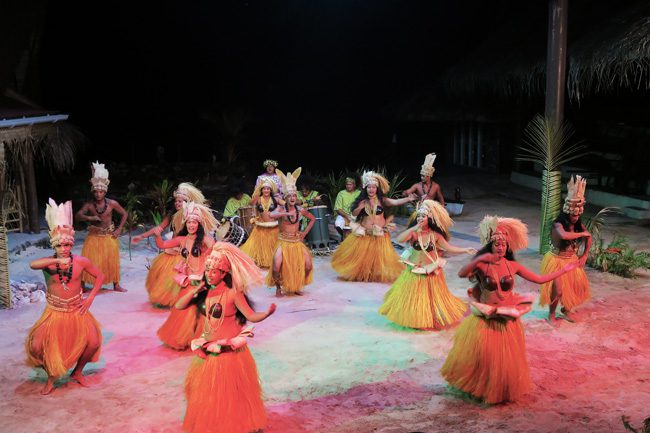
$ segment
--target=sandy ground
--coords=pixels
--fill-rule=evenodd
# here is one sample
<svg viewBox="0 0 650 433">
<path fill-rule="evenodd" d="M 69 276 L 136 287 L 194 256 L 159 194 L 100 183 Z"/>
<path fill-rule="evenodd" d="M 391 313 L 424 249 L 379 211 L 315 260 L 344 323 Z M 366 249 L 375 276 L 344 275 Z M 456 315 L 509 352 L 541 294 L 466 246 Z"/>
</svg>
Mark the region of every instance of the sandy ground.
<svg viewBox="0 0 650 433">
<path fill-rule="evenodd" d="M 327 256 L 315 258 L 315 279 L 304 296 L 276 300 L 269 288 L 257 287 L 251 292 L 258 309 L 266 309 L 271 302 L 278 302 L 277 314 L 257 325 L 255 338 L 249 341 L 260 372 L 269 419 L 266 432 L 624 432 L 621 415 L 629 416 L 633 425 L 640 426 L 650 411 L 650 274 L 631 280 L 588 270 L 594 299 L 578 310 L 578 323 L 563 322 L 559 328 L 550 327 L 543 319 L 546 313 L 538 306 L 524 318 L 528 356 L 535 389 L 518 403 L 490 406 L 483 405 L 449 389 L 438 372 L 451 346 L 454 328 L 439 332 L 415 331 L 397 327 L 376 313 L 389 284 L 338 281 Z M 131 262 L 125 248 L 122 253 L 122 280 L 129 293 L 101 292 L 91 310 L 103 327 L 104 343 L 100 362 L 86 366 L 85 372 L 94 384 L 88 389 L 62 379 L 52 395 L 43 397 L 38 392 L 45 379 L 44 371 L 25 366 L 23 346 L 28 330 L 43 311 L 43 304 L 32 304 L 13 310 L 0 310 L 0 432 L 180 432 L 185 405 L 182 384 L 192 355 L 167 349 L 160 344 L 155 333 L 168 314 L 148 305 L 144 284 L 147 260 L 155 257 L 155 251 L 144 243 L 136 248 Z M 478 247 L 474 229 L 485 212 L 519 217 L 531 225 L 531 246 L 536 249 L 538 212 L 525 190 L 510 188 L 499 196 L 468 187 L 463 192 L 468 201 L 464 215 L 455 219 L 453 244 Z M 28 269 L 28 261 L 50 254 L 50 250 L 32 247 L 11 256 L 11 279 L 40 280 L 42 275 Z M 650 230 L 629 219 L 612 219 L 611 230 L 631 235 L 634 245 L 648 249 Z M 468 284 L 454 275 L 468 256 L 451 257 L 446 272 L 448 285 L 454 294 L 464 299 Z M 520 261 L 537 271 L 540 259 L 532 250 L 519 255 Z M 517 278 L 516 289 L 521 292 L 537 290 L 534 285 Z M 463 180 L 450 178 L 442 186 L 448 189 Z"/>
</svg>

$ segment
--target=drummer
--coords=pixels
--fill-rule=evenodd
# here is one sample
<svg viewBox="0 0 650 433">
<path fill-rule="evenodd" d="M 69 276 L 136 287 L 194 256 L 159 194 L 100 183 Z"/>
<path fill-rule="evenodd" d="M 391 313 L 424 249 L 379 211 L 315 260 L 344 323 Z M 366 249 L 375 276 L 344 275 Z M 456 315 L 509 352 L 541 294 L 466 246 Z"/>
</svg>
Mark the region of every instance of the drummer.
<svg viewBox="0 0 650 433">
<path fill-rule="evenodd" d="M 307 209 L 314 206 L 321 205 L 321 197 L 316 190 L 312 190 L 311 179 L 307 176 L 303 176 L 304 179 L 301 179 L 299 191 L 298 189 L 297 194 L 297 204 Z M 301 217 L 300 230 L 304 230 L 308 223 L 307 217 Z"/>
<path fill-rule="evenodd" d="M 345 182 L 345 189 L 340 191 L 337 195 L 334 206 L 334 210 L 337 215 L 335 222 L 336 230 L 344 239 L 350 231 L 349 223 L 355 219 L 352 215 L 351 206 L 360 194 L 360 190 L 356 188 L 357 183 L 354 177 L 346 177 Z"/>
<path fill-rule="evenodd" d="M 249 206 L 251 201 L 251 197 L 247 194 L 244 191 L 243 183 L 240 181 L 236 181 L 231 184 L 229 194 L 230 192 L 230 196 L 227 202 L 223 213 L 225 218 L 231 218 L 237 216 L 240 208 L 244 207 Z"/>
</svg>

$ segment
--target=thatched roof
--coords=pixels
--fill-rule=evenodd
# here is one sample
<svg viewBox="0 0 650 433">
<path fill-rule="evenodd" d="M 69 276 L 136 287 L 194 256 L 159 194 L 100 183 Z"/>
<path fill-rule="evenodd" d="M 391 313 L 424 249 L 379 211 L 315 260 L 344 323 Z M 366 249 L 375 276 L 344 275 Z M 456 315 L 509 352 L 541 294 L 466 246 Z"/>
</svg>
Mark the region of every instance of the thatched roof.
<svg viewBox="0 0 650 433">
<path fill-rule="evenodd" d="M 571 14 L 581 14 L 579 10 L 569 9 L 570 23 L 568 29 L 567 94 L 570 99 L 578 101 L 586 95 L 623 89 L 632 90 L 650 90 L 650 3 L 638 2 L 602 19 L 579 23 L 576 27 L 571 27 Z M 525 30 L 526 20 L 522 20 L 517 29 L 507 26 L 499 32 L 488 38 L 460 62 L 448 70 L 443 79 L 443 86 L 449 94 L 474 94 L 489 93 L 507 97 L 542 95 L 545 87 L 546 57 L 546 32 L 540 33 L 537 28 Z"/>
</svg>

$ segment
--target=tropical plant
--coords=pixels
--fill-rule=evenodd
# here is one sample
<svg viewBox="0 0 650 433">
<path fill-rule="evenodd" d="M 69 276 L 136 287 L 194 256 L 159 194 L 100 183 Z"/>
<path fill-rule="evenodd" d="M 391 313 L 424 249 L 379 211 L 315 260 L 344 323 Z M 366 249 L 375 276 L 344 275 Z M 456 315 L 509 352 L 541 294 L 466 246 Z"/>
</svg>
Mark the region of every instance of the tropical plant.
<svg viewBox="0 0 650 433">
<path fill-rule="evenodd" d="M 153 203 L 153 210 L 150 211 L 154 219 L 154 225 L 158 225 L 160 221 L 156 222 L 155 214 L 161 215 L 161 219 L 167 212 L 168 205 L 173 199 L 173 184 L 166 179 L 165 179 L 159 184 L 153 185 L 150 191 L 146 195 Z"/>
<path fill-rule="evenodd" d="M 560 166 L 579 157 L 585 146 L 578 143 L 567 144 L 575 132 L 568 122 L 557 123 L 550 119 L 538 114 L 531 121 L 524 130 L 524 143 L 519 146 L 519 152 L 515 159 L 519 161 L 527 161 L 541 164 L 544 168 L 542 179 L 542 189 L 540 227 L 540 240 L 539 253 L 544 254 L 550 250 L 550 239 L 553 220 L 559 215 L 561 208 L 562 181 L 561 177 Z"/>
<path fill-rule="evenodd" d="M 636 278 L 635 271 L 640 268 L 646 269 L 650 269 L 650 253 L 644 252 L 637 252 L 630 246 L 626 237 L 622 236 L 617 236 L 605 247 L 603 238 L 594 243 L 588 257 L 588 264 L 593 268 L 627 278 Z"/>
<path fill-rule="evenodd" d="M 650 433 L 650 417 L 645 418 L 643 423 L 643 427 L 638 429 L 633 427 L 630 423 L 630 419 L 628 416 L 622 415 L 621 419 L 626 430 L 635 433 Z"/>
<path fill-rule="evenodd" d="M 125 207 L 124 207 L 127 214 L 125 225 L 128 235 L 128 242 L 129 260 L 132 260 L 132 250 L 131 246 L 132 234 L 133 229 L 137 227 L 143 227 L 140 223 L 142 212 L 137 207 L 141 205 L 140 197 L 130 189 L 127 193 Z"/>
</svg>

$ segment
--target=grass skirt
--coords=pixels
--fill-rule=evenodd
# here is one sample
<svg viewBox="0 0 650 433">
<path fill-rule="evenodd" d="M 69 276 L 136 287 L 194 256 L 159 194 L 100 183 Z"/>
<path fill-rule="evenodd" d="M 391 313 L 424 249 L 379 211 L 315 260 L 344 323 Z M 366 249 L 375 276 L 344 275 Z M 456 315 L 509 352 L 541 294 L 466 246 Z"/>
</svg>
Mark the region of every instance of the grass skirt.
<svg viewBox="0 0 650 433">
<path fill-rule="evenodd" d="M 282 248 L 282 263 L 280 271 L 282 283 L 281 285 L 283 292 L 291 294 L 299 291 L 306 285 L 312 283 L 313 279 L 313 268 L 310 270 L 309 275 L 305 276 L 305 252 L 311 256 L 311 253 L 304 243 L 279 240 L 276 248 Z M 270 287 L 275 286 L 272 269 L 268 273 L 266 279 L 266 284 Z"/>
<path fill-rule="evenodd" d="M 154 304 L 171 307 L 175 302 L 178 296 L 181 287 L 174 281 L 174 277 L 179 273 L 174 269 L 183 259 L 181 255 L 173 255 L 165 253 L 160 253 L 152 262 L 147 277 L 145 285 L 149 295 L 149 301 Z"/>
<path fill-rule="evenodd" d="M 562 275 L 554 280 L 543 284 L 540 289 L 540 295 L 539 302 L 541 306 L 549 305 L 552 301 L 551 297 L 553 284 L 558 285 L 561 289 L 562 293 L 560 301 L 563 307 L 570 311 L 575 307 L 580 305 L 591 298 L 590 285 L 583 267 L 579 267 Z M 541 273 L 544 274 L 554 272 L 561 269 L 566 265 L 578 259 L 576 255 L 568 257 L 562 257 L 555 255 L 551 252 L 547 252 L 543 258 L 541 265 Z"/>
<path fill-rule="evenodd" d="M 246 242 L 239 248 L 250 257 L 251 257 L 258 266 L 267 268 L 272 266 L 273 255 L 278 240 L 279 232 L 279 226 L 271 227 L 265 227 L 256 225 L 251 232 L 250 236 Z"/>
<path fill-rule="evenodd" d="M 385 295 L 383 303 L 379 310 L 380 314 L 384 315 L 393 322 L 399 325 L 412 328 L 431 328 L 440 329 L 453 324 L 461 318 L 467 309 L 466 303 L 451 294 L 447 287 L 442 269 L 438 274 L 421 275 L 412 273 L 410 265 L 401 274 Z"/>
<path fill-rule="evenodd" d="M 247 345 L 235 351 L 224 353 L 215 356 L 209 355 L 205 360 L 194 356 L 185 381 L 185 392 L 187 400 L 187 408 L 183 424 L 183 431 L 194 433 L 249 433 L 263 429 L 266 423 L 266 415 L 261 396 L 261 388 L 255 363 Z"/>
<path fill-rule="evenodd" d="M 178 350 L 186 350 L 190 345 L 192 339 L 199 337 L 203 330 L 198 321 L 198 310 L 196 305 L 191 304 L 188 308 L 181 310 L 172 308 L 167 319 L 159 329 L 157 335 L 164 344 L 173 349 Z"/>
<path fill-rule="evenodd" d="M 341 243 L 332 256 L 332 266 L 342 279 L 352 281 L 375 282 L 393 282 L 404 269 L 404 265 L 399 261 L 399 257 L 393 247 L 389 236 L 386 232 L 383 236 L 362 236 L 350 235 Z"/>
<path fill-rule="evenodd" d="M 120 281 L 120 262 L 119 245 L 118 240 L 109 235 L 103 235 L 99 236 L 89 233 L 84 242 L 81 255 L 90 260 L 92 264 L 100 270 L 104 274 L 103 284 L 115 283 Z M 95 278 L 86 272 L 82 274 L 82 282 L 89 284 L 94 284 Z"/>
<path fill-rule="evenodd" d="M 60 312 L 46 307 L 39 320 L 33 326 L 28 335 L 25 346 L 27 357 L 27 365 L 34 367 L 43 367 L 49 376 L 58 377 L 63 375 L 74 366 L 86 348 L 89 340 L 89 332 L 96 332 L 101 347 L 102 338 L 100 325 L 89 311 L 82 315 L 77 312 Z M 32 342 L 36 334 L 41 335 L 42 347 L 32 349 Z M 100 350 L 98 349 L 91 361 L 96 363 L 99 359 Z"/>
<path fill-rule="evenodd" d="M 454 337 L 454 344 L 441 370 L 442 375 L 450 385 L 491 404 L 517 400 L 531 388 L 531 382 L 525 347 L 523 327 L 519 319 L 513 320 L 488 320 L 471 314 L 461 323 Z"/>
</svg>

